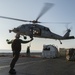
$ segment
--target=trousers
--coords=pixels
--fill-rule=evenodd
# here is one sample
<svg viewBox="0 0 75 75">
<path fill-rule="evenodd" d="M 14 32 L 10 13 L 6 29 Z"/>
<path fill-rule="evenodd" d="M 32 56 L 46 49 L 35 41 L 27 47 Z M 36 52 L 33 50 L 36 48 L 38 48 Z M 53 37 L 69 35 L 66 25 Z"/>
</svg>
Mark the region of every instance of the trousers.
<svg viewBox="0 0 75 75">
<path fill-rule="evenodd" d="M 10 68 L 13 69 L 14 69 L 16 63 L 19 58 L 20 52 L 21 51 L 13 51 L 13 58 L 10 64 Z"/>
</svg>

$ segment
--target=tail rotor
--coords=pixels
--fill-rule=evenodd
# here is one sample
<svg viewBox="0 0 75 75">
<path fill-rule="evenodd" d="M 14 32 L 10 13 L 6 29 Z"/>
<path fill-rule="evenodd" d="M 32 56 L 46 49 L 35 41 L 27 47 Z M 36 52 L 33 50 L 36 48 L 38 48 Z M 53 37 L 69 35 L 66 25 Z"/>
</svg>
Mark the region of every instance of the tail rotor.
<svg viewBox="0 0 75 75">
<path fill-rule="evenodd" d="M 69 22 L 65 27 L 66 27 L 66 31 L 65 29 L 64 34 L 67 32 L 71 32 L 72 28 L 72 26 L 69 27 L 69 23 L 70 24 Z"/>
</svg>

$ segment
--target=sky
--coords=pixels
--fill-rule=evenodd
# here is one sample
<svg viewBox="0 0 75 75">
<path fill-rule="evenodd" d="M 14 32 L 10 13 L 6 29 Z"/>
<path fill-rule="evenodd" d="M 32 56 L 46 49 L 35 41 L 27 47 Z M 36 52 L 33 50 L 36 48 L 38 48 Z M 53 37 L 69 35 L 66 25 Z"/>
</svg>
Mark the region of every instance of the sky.
<svg viewBox="0 0 75 75">
<path fill-rule="evenodd" d="M 27 20 L 35 20 L 38 16 L 42 9 L 44 5 L 44 3 L 53 3 L 54 5 L 51 9 L 44 14 L 39 20 L 39 21 L 44 22 L 67 22 L 71 23 L 69 25 L 65 24 L 51 24 L 49 23 L 45 24 L 47 23 L 43 24 L 41 22 L 41 25 L 48 27 L 49 27 L 49 29 L 53 32 L 62 36 L 64 35 L 64 31 L 65 31 L 67 26 L 68 28 L 72 27 L 72 30 L 70 35 L 71 35 L 75 36 L 75 0 L 0 0 L 0 16 L 5 16 L 9 17 L 22 19 Z M 9 29 L 13 29 L 15 27 L 19 26 L 23 24 L 27 24 L 27 23 L 19 21 L 4 19 L 0 18 L 0 50 L 9 50 L 7 49 L 11 50 L 11 45 L 8 45 L 6 41 L 6 39 L 10 39 L 10 40 L 14 39 L 15 33 L 11 32 L 13 33 L 9 33 Z M 74 38 L 73 40 L 70 40 L 62 41 L 62 45 L 60 44 L 58 40 L 47 39 L 43 38 L 45 39 L 38 38 L 34 38 L 34 39 L 31 43 L 31 50 L 34 51 L 42 51 L 44 43 L 45 44 L 51 44 L 57 46 L 59 48 L 75 48 L 75 42 Z M 23 44 L 22 46 L 22 50 L 26 50 L 27 47 L 30 43 L 26 44 Z"/>
</svg>

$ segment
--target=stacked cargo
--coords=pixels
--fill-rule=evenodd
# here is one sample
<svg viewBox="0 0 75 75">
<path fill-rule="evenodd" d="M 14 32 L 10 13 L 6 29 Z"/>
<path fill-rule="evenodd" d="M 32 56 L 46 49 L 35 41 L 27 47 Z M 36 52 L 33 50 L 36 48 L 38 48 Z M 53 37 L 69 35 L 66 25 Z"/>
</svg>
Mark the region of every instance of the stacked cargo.
<svg viewBox="0 0 75 75">
<path fill-rule="evenodd" d="M 64 48 L 59 48 L 59 54 L 61 57 L 65 57 L 66 55 L 66 49 Z"/>
<path fill-rule="evenodd" d="M 75 49 L 73 48 L 69 49 L 66 51 L 66 59 L 69 60 L 73 60 L 74 62 L 75 58 Z"/>
</svg>

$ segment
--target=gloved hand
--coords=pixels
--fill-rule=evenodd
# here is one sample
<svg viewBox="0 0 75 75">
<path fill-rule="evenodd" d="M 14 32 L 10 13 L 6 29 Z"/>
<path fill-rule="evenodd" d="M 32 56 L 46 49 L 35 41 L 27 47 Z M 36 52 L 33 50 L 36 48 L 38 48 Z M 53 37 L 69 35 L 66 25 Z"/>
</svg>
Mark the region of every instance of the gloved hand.
<svg viewBox="0 0 75 75">
<path fill-rule="evenodd" d="M 6 39 L 7 42 L 10 40 Z"/>
<path fill-rule="evenodd" d="M 7 38 L 6 41 L 9 45 L 10 43 L 8 39 Z"/>
</svg>

